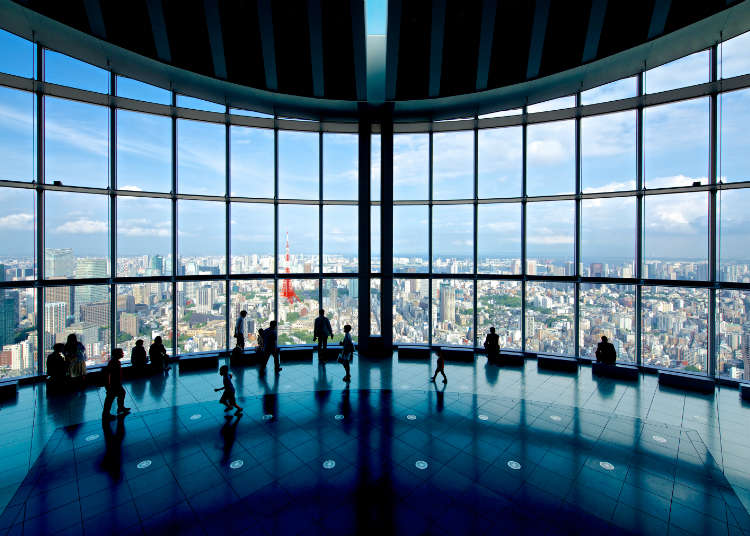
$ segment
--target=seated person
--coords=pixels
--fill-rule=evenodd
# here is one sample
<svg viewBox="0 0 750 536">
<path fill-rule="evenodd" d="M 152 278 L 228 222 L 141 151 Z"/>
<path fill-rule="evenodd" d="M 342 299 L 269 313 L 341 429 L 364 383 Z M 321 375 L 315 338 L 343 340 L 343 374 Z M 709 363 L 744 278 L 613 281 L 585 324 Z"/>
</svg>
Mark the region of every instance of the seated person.
<svg viewBox="0 0 750 536">
<path fill-rule="evenodd" d="M 597 348 L 595 354 L 597 362 L 614 365 L 616 361 L 616 351 L 613 344 L 609 343 L 607 337 L 603 335 L 599 344 L 598 342 Z"/>
<path fill-rule="evenodd" d="M 131 363 L 133 368 L 141 372 L 145 370 L 147 366 L 148 361 L 148 357 L 144 346 L 144 342 L 142 339 L 138 339 L 135 346 L 131 351 Z"/>
<path fill-rule="evenodd" d="M 493 358 L 497 358 L 499 355 L 499 335 L 495 331 L 495 327 L 490 327 L 490 333 L 487 334 L 484 343 L 484 347 L 487 353 L 488 359 Z"/>
<path fill-rule="evenodd" d="M 154 372 L 163 372 L 169 370 L 168 359 L 168 355 L 162 341 L 161 336 L 156 336 L 149 349 L 149 355 Z"/>
<path fill-rule="evenodd" d="M 53 347 L 53 352 L 47 356 L 46 369 L 50 384 L 54 384 L 56 386 L 61 386 L 64 384 L 67 377 L 67 370 L 68 366 L 65 358 L 63 354 L 66 345 L 57 342 Z"/>
</svg>

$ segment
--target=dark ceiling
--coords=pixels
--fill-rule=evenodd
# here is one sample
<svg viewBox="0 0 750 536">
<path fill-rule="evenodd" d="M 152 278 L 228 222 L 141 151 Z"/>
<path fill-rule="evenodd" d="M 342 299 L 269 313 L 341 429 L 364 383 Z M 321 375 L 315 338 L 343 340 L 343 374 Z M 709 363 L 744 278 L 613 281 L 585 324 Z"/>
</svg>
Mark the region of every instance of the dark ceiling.
<svg viewBox="0 0 750 536">
<path fill-rule="evenodd" d="M 400 102 L 461 95 L 507 87 L 574 69 L 646 43 L 709 17 L 742 2 L 738 0 L 525 0 L 388 0 L 388 33 L 383 61 L 386 100 Z M 14 3 L 99 39 L 163 64 L 248 88 L 299 97 L 350 102 L 367 100 L 365 11 L 363 0 L 17 0 Z"/>
</svg>

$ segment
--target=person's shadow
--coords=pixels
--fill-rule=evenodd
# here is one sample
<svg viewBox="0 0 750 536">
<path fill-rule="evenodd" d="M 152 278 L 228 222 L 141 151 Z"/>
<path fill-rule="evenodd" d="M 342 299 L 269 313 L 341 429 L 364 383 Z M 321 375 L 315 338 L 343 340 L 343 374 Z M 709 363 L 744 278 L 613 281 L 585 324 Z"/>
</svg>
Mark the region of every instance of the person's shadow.
<svg viewBox="0 0 750 536">
<path fill-rule="evenodd" d="M 105 443 L 105 451 L 102 463 L 102 467 L 110 476 L 115 481 L 120 481 L 122 478 L 122 445 L 125 435 L 125 429 L 124 424 L 125 416 L 121 415 L 116 418 L 114 431 L 112 427 L 113 421 L 109 420 L 103 420 L 102 423 L 103 434 Z"/>
<path fill-rule="evenodd" d="M 314 392 L 315 399 L 321 411 L 324 406 L 329 399 L 331 394 L 331 382 L 328 380 L 326 367 L 324 363 L 319 361 L 318 368 L 318 375 L 315 384 L 315 394 Z"/>
<path fill-rule="evenodd" d="M 442 389 L 439 389 L 437 383 L 433 381 L 433 386 L 435 391 L 436 397 L 436 410 L 439 414 L 443 411 L 444 407 L 444 398 L 445 390 L 448 384 L 443 384 Z"/>
<path fill-rule="evenodd" d="M 226 421 L 222 427 L 220 432 L 223 439 L 223 453 L 221 461 L 221 465 L 228 465 L 232 449 L 236 439 L 237 427 L 243 414 L 240 414 L 235 417 L 229 416 L 225 416 Z"/>
<path fill-rule="evenodd" d="M 164 394 L 166 386 L 166 376 L 162 373 L 157 373 L 150 377 L 150 394 L 154 400 L 161 400 Z"/>
<path fill-rule="evenodd" d="M 492 364 L 488 361 L 485 365 L 485 374 L 486 380 L 489 385 L 494 385 L 498 382 L 499 374 L 500 367 Z"/>
</svg>

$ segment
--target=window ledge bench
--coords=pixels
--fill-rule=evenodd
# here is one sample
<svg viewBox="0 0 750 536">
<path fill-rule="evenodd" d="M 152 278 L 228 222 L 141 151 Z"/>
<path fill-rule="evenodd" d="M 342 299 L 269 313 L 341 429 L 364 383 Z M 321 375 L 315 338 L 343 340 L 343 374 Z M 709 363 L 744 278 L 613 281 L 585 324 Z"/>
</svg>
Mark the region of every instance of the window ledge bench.
<svg viewBox="0 0 750 536">
<path fill-rule="evenodd" d="M 578 370 L 578 360 L 575 358 L 566 357 L 557 355 L 537 353 L 538 368 L 541 369 L 576 373 Z"/>
<path fill-rule="evenodd" d="M 312 362 L 315 347 L 311 345 L 288 345 L 288 346 L 279 346 L 279 356 L 281 362 Z"/>
<path fill-rule="evenodd" d="M 624 364 L 608 364 L 597 362 L 592 363 L 592 371 L 594 375 L 630 381 L 637 381 L 639 378 L 639 370 L 636 366 Z"/>
<path fill-rule="evenodd" d="M 398 356 L 399 360 L 429 361 L 431 358 L 431 348 L 428 346 L 417 346 L 406 345 L 398 347 Z"/>
<path fill-rule="evenodd" d="M 714 379 L 708 376 L 703 376 L 681 372 L 668 370 L 660 370 L 658 376 L 659 384 L 675 388 L 699 392 L 707 394 L 713 394 L 715 389 L 715 383 Z"/>
<path fill-rule="evenodd" d="M 447 361 L 470 362 L 474 362 L 474 349 L 472 348 L 456 347 L 442 346 L 439 351 L 441 356 Z"/>
</svg>

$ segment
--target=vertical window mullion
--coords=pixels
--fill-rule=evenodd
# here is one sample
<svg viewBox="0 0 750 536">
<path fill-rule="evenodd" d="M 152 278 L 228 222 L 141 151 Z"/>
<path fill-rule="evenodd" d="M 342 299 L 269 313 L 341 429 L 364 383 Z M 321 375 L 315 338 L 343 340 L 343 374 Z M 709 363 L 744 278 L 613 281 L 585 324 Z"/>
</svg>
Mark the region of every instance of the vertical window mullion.
<svg viewBox="0 0 750 536">
<path fill-rule="evenodd" d="M 473 188 L 474 192 L 473 201 L 473 338 L 471 342 L 473 348 L 477 348 L 477 341 L 478 337 L 477 333 L 478 323 L 477 319 L 478 297 L 478 284 L 477 280 L 478 266 L 478 117 L 476 114 L 474 118 L 473 141 L 473 177 L 474 181 Z"/>
<path fill-rule="evenodd" d="M 432 123 L 430 127 L 428 147 L 428 226 L 428 344 L 431 348 L 433 341 L 433 308 L 434 304 L 433 295 L 433 242 L 432 238 L 433 232 L 433 171 L 434 167 L 433 156 L 434 139 L 433 138 Z"/>
<path fill-rule="evenodd" d="M 642 366 L 642 294 L 643 280 L 642 276 L 643 260 L 643 185 L 644 163 L 643 128 L 644 73 L 642 70 L 637 76 L 637 89 L 638 103 L 636 113 L 636 156 L 637 162 L 636 175 L 636 245 L 634 275 L 637 280 L 635 291 L 635 314 L 636 362 L 638 366 Z"/>
<path fill-rule="evenodd" d="M 36 44 L 36 75 L 37 81 L 35 85 L 36 143 L 36 167 L 37 173 L 35 178 L 37 182 L 36 195 L 36 285 L 37 327 L 37 374 L 41 374 L 44 369 L 45 339 L 44 322 L 45 287 L 44 288 L 45 270 L 45 194 L 43 186 L 45 182 L 45 102 L 43 94 L 44 68 L 44 48 Z"/>
<path fill-rule="evenodd" d="M 231 167 L 230 163 L 231 151 L 230 146 L 231 140 L 229 106 L 225 106 L 225 257 L 225 275 L 225 297 L 226 301 L 225 322 L 225 350 L 230 350 L 231 302 L 231 233 L 231 204 L 230 200 L 231 192 Z"/>
<path fill-rule="evenodd" d="M 522 109 L 522 156 L 521 221 L 521 340 L 521 348 L 524 353 L 526 350 L 526 250 L 526 225 L 527 197 L 527 128 L 528 114 L 527 107 L 525 104 Z"/>
<path fill-rule="evenodd" d="M 173 356 L 177 355 L 179 350 L 177 324 L 178 326 L 178 285 L 176 279 L 179 270 L 178 253 L 178 211 L 177 190 L 178 184 L 177 167 L 177 127 L 176 104 L 176 94 L 173 90 L 171 93 L 171 104 L 170 108 L 172 125 L 171 158 L 172 170 L 171 168 L 172 180 L 171 200 L 172 202 L 172 275 L 171 279 L 172 291 L 172 303 L 173 307 L 172 316 L 172 338 Z"/>
<path fill-rule="evenodd" d="M 717 356 L 718 336 L 716 322 L 717 308 L 716 304 L 717 294 L 716 290 L 718 253 L 717 248 L 717 217 L 717 165 L 719 148 L 718 143 L 718 129 L 719 125 L 718 110 L 718 95 L 714 89 L 710 96 L 709 135 L 709 183 L 712 187 L 709 191 L 709 249 L 708 253 L 709 265 L 708 275 L 710 280 L 713 284 L 709 290 L 708 347 L 708 356 L 707 371 L 710 376 L 716 376 L 717 370 Z M 718 77 L 717 62 L 718 47 L 715 45 L 710 48 L 710 82 L 716 82 Z"/>
<path fill-rule="evenodd" d="M 574 274 L 576 278 L 574 285 L 574 354 L 577 358 L 580 354 L 580 301 L 581 269 L 581 194 L 582 190 L 581 185 L 582 178 L 581 167 L 581 94 L 579 90 L 575 96 L 576 113 L 575 114 L 575 156 L 575 216 L 574 239 Z"/>
<path fill-rule="evenodd" d="M 110 272 L 109 276 L 110 304 L 110 356 L 115 349 L 119 324 L 117 316 L 116 297 L 116 288 L 114 282 L 116 276 L 117 258 L 117 199 L 116 195 L 117 185 L 117 134 L 116 109 L 113 97 L 116 93 L 116 75 L 110 71 L 109 126 L 109 134 L 110 182 L 109 186 L 110 190 L 110 224 L 109 228 L 110 238 Z"/>
</svg>

